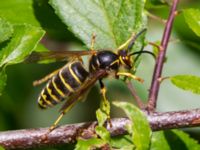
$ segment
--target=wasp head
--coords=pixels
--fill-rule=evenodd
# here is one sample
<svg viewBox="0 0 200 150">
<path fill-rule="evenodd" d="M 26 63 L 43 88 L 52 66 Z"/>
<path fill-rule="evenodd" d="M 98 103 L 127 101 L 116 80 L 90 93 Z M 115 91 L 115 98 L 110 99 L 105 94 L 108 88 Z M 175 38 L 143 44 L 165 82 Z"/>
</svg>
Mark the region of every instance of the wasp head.
<svg viewBox="0 0 200 150">
<path fill-rule="evenodd" d="M 132 67 L 132 62 L 130 56 L 130 54 L 129 56 L 127 50 L 119 50 L 118 52 L 120 64 L 122 65 L 127 69 L 131 69 Z"/>
</svg>

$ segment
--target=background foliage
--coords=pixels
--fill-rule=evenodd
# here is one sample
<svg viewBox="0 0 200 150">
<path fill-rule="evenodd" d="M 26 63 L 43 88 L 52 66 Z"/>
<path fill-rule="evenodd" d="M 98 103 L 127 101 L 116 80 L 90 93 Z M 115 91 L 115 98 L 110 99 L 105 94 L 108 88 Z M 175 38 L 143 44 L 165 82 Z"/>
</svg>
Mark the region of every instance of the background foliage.
<svg viewBox="0 0 200 150">
<path fill-rule="evenodd" d="M 48 2 L 45 0 L 8 0 L 6 1 L 0 1 L 0 62 L 1 69 L 0 76 L 0 93 L 2 94 L 0 98 L 0 130 L 7 130 L 37 127 L 45 127 L 51 125 L 57 116 L 60 105 L 45 111 L 41 111 L 37 106 L 36 99 L 43 85 L 38 87 L 33 87 L 32 82 L 44 76 L 59 67 L 64 63 L 42 64 L 30 64 L 20 63 L 33 51 L 39 51 L 65 49 L 70 47 L 82 49 L 86 49 L 90 47 L 91 35 L 94 32 L 97 36 L 95 48 L 99 48 L 114 49 L 127 40 L 132 32 L 138 32 L 145 27 L 148 27 L 147 38 L 148 41 L 160 41 L 162 32 L 164 26 L 158 22 L 147 18 L 146 10 L 166 19 L 169 12 L 169 7 L 161 1 L 157 0 L 148 0 L 145 5 L 143 0 L 132 0 L 128 1 L 118 0 L 114 1 L 108 0 L 88 0 L 81 2 L 77 0 L 73 1 L 61 0 L 51 0 Z M 193 87 L 190 81 L 197 83 L 200 79 L 193 75 L 200 75 L 199 68 L 200 54 L 199 37 L 200 33 L 199 22 L 200 1 L 190 1 L 185 0 L 180 2 L 179 8 L 183 12 L 176 18 L 173 30 L 172 39 L 168 48 L 168 55 L 164 70 L 164 76 L 172 76 L 171 80 L 173 84 L 184 89 L 199 93 L 199 86 Z M 110 137 L 103 128 L 97 129 L 101 138 L 90 139 L 94 141 L 87 141 L 89 146 L 95 143 L 101 145 L 108 142 L 111 146 L 119 148 L 126 144 L 129 149 L 133 149 L 136 145 L 140 149 L 148 149 L 150 141 L 150 134 L 152 137 L 150 146 L 152 150 L 161 149 L 199 149 L 199 145 L 185 133 L 177 130 L 157 132 L 151 134 L 148 124 L 145 123 L 145 116 L 141 117 L 140 111 L 136 110 L 128 115 L 127 112 L 128 108 L 123 107 L 136 107 L 123 103 L 116 103 L 116 105 L 123 108 L 128 116 L 137 122 L 141 121 L 144 126 L 142 133 L 148 136 L 144 140 L 146 145 L 141 144 L 142 137 L 138 137 L 137 131 L 141 133 L 141 129 L 134 125 L 130 128 L 130 136 L 110 138 Z M 163 82 L 161 92 L 159 96 L 158 107 L 158 111 L 165 111 L 187 109 L 200 107 L 199 96 L 195 94 L 183 91 L 174 86 L 168 80 Z M 95 112 L 100 103 L 99 90 L 96 85 L 89 94 L 89 98 L 86 102 L 77 104 L 65 117 L 61 123 L 72 123 L 95 120 Z M 145 79 L 145 84 L 140 84 L 133 82 L 136 87 L 139 94 L 143 99 L 147 99 L 148 91 L 154 62 L 152 58 L 144 55 L 137 72 L 137 75 Z M 108 95 L 110 100 L 125 101 L 133 103 L 133 99 L 123 82 L 120 81 L 107 79 L 106 84 L 108 88 Z M 124 113 L 112 105 L 111 112 L 113 117 L 125 116 Z M 199 141 L 199 129 L 192 130 L 184 129 Z M 144 37 L 141 37 L 132 50 L 139 50 Z M 190 74 L 194 76 L 174 76 L 178 74 Z M 76 148 L 85 142 L 80 140 Z M 73 149 L 73 144 L 68 146 Z M 42 44 L 38 43 L 42 38 Z M 138 118 L 144 119 L 138 121 Z M 151 47 L 146 48 L 151 49 Z"/>
</svg>

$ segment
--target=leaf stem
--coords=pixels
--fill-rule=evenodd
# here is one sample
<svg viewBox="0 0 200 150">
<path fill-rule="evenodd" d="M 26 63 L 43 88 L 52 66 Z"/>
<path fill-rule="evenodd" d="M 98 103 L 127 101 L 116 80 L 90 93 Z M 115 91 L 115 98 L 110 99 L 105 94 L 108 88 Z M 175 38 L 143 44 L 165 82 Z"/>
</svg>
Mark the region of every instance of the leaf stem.
<svg viewBox="0 0 200 150">
<path fill-rule="evenodd" d="M 147 16 L 152 19 L 156 20 L 165 25 L 166 24 L 166 20 L 161 18 L 160 17 L 153 14 L 148 11 L 146 11 Z"/>
<path fill-rule="evenodd" d="M 160 83 L 158 79 L 162 78 L 161 77 L 164 61 L 164 60 L 166 53 L 167 48 L 169 41 L 169 40 L 171 33 L 173 22 L 176 15 L 176 10 L 179 0 L 173 0 L 173 4 L 172 4 L 170 13 L 168 18 L 167 21 L 164 31 L 162 39 L 161 44 L 159 47 L 159 51 L 158 56 L 156 60 L 156 64 L 154 70 L 153 76 L 150 89 L 149 95 L 147 108 L 146 108 L 149 112 L 153 112 L 156 108 L 157 99 L 160 87 Z"/>
</svg>

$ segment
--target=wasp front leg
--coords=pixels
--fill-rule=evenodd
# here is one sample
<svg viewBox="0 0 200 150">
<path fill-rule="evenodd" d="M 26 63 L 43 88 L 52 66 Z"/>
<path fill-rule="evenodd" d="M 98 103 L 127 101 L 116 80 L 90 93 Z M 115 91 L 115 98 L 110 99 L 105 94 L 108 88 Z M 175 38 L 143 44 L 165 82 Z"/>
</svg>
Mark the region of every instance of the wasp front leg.
<svg viewBox="0 0 200 150">
<path fill-rule="evenodd" d="M 96 38 L 96 37 L 95 33 L 92 33 L 91 46 L 91 50 L 94 50 L 94 46 Z"/>
<path fill-rule="evenodd" d="M 124 76 L 129 77 L 142 83 L 144 82 L 144 80 L 128 72 L 117 72 L 116 75 L 119 76 Z"/>
<path fill-rule="evenodd" d="M 101 103 L 101 108 L 100 108 L 106 115 L 106 119 L 104 121 L 108 120 L 107 121 L 109 122 L 110 126 L 112 126 L 110 119 L 110 104 L 106 96 L 106 92 L 107 92 L 106 88 L 103 82 L 101 81 L 103 80 L 99 80 L 101 91 L 101 93 L 103 100 Z"/>
</svg>

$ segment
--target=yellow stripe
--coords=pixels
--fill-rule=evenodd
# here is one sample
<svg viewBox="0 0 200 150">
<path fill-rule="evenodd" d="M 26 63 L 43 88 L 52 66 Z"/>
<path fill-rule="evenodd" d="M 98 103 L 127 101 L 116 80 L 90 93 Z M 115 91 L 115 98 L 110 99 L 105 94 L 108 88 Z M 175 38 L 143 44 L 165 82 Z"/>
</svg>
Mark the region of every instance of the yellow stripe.
<svg viewBox="0 0 200 150">
<path fill-rule="evenodd" d="M 94 64 L 91 65 L 93 70 L 97 70 L 96 69 L 93 65 Z"/>
<path fill-rule="evenodd" d="M 117 60 L 113 61 L 110 65 L 111 66 L 116 63 L 119 63 L 119 60 Z"/>
<path fill-rule="evenodd" d="M 53 78 L 52 81 L 53 86 L 58 93 L 63 97 L 65 97 L 65 94 L 59 89 L 54 81 L 55 78 Z"/>
<path fill-rule="evenodd" d="M 98 59 L 97 60 L 96 62 L 98 67 L 100 66 L 100 63 Z"/>
<path fill-rule="evenodd" d="M 56 96 L 52 94 L 52 89 L 49 88 L 49 83 L 48 83 L 46 88 L 48 93 L 53 99 L 54 100 L 59 103 L 60 101 Z"/>
<path fill-rule="evenodd" d="M 41 99 L 41 97 L 39 97 L 38 100 L 38 104 L 42 106 L 43 107 L 47 107 L 45 104 L 44 105 Z"/>
<path fill-rule="evenodd" d="M 47 97 L 44 93 L 44 89 L 41 94 L 41 95 L 43 99 L 49 106 L 53 106 L 53 105 L 50 101 L 46 99 Z"/>
<path fill-rule="evenodd" d="M 69 70 L 71 74 L 74 78 L 79 84 L 83 84 L 82 83 L 79 79 L 71 68 L 71 66 L 72 64 L 69 65 Z"/>
<path fill-rule="evenodd" d="M 62 82 L 65 86 L 70 92 L 74 92 L 74 91 L 69 84 L 65 82 L 64 78 L 62 77 L 61 70 L 59 73 L 59 76 Z"/>
</svg>

